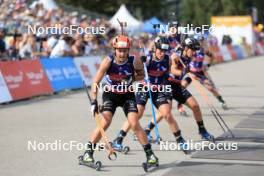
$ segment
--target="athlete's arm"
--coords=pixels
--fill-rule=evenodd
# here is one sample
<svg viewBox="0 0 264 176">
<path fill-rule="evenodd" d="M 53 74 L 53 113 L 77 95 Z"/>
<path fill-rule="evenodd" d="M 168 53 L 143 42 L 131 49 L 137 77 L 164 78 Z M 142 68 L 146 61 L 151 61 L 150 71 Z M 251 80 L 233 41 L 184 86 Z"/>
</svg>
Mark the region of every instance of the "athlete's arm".
<svg viewBox="0 0 264 176">
<path fill-rule="evenodd" d="M 211 65 L 213 62 L 215 58 L 213 53 L 208 50 L 204 53 L 209 57 L 208 65 L 209 63 Z"/>
<path fill-rule="evenodd" d="M 179 59 L 180 59 L 179 56 L 178 57 L 176 53 L 173 53 L 171 56 L 171 60 L 170 58 L 171 62 L 171 65 L 170 72 L 175 75 L 178 76 L 182 75 L 182 70 L 178 68 L 180 67 L 178 67 Z"/>
<path fill-rule="evenodd" d="M 97 97 L 97 93 L 99 84 L 109 67 L 110 67 L 111 63 L 110 59 L 107 57 L 105 57 L 100 65 L 100 66 L 93 80 L 93 82 L 91 88 L 91 97 L 94 101 Z"/>
<path fill-rule="evenodd" d="M 143 80 L 144 78 L 144 71 L 143 64 L 140 58 L 136 57 L 135 56 L 134 63 L 135 77 L 134 76 L 135 81 Z"/>
</svg>

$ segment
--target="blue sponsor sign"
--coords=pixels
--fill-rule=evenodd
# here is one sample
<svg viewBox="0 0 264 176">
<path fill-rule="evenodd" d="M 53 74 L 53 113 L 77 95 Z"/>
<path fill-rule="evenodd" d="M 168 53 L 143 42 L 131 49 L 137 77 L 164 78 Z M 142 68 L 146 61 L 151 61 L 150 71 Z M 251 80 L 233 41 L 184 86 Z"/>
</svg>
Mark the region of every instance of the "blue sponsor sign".
<svg viewBox="0 0 264 176">
<path fill-rule="evenodd" d="M 55 92 L 67 89 L 74 89 L 83 87 L 83 83 L 79 72 L 74 63 L 72 58 L 70 57 L 65 57 L 61 58 L 41 58 L 40 60 L 43 67 L 45 71 L 52 86 L 54 92 Z"/>
</svg>

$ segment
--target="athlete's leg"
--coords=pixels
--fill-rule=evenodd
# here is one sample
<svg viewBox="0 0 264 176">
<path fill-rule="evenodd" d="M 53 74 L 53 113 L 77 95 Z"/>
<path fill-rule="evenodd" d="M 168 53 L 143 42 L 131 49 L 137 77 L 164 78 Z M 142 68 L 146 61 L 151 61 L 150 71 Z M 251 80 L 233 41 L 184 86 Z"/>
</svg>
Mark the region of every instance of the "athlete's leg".
<svg viewBox="0 0 264 176">
<path fill-rule="evenodd" d="M 198 126 L 198 129 L 199 133 L 203 139 L 208 140 L 212 140 L 214 139 L 213 135 L 210 134 L 205 127 L 204 124 L 202 117 L 202 114 L 198 103 L 194 97 L 192 96 L 188 98 L 186 102 L 186 105 L 193 111 L 194 117 Z"/>
<path fill-rule="evenodd" d="M 194 97 L 192 96 L 188 98 L 185 104 L 192 110 L 194 117 L 197 122 L 202 121 L 202 114 L 198 103 Z"/>
<path fill-rule="evenodd" d="M 92 132 L 90 140 L 88 143 L 87 149 L 83 155 L 83 162 L 89 163 L 93 163 L 94 161 L 93 155 L 94 151 L 95 147 L 96 149 L 96 144 L 100 141 L 101 137 L 100 129 L 98 127 Z M 103 118 L 99 118 L 101 119 L 101 124 L 104 130 L 108 130 L 107 129 L 111 123 L 113 115 L 114 114 L 110 111 L 104 111 L 103 114 Z"/>
<path fill-rule="evenodd" d="M 122 144 L 123 140 L 126 136 L 131 127 L 131 126 L 128 120 L 126 120 L 123 124 L 123 125 L 116 139 L 114 139 L 114 143 L 121 144 Z M 140 119 L 143 115 L 145 107 L 146 106 L 140 105 L 138 103 L 137 108 L 138 110 L 137 117 L 139 121 Z"/>
</svg>

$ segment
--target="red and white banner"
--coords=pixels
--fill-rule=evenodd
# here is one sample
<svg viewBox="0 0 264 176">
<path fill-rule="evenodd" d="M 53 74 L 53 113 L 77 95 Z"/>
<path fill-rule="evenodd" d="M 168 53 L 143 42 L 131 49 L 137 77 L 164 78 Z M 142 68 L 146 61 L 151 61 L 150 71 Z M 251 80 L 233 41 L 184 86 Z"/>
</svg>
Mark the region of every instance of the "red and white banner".
<svg viewBox="0 0 264 176">
<path fill-rule="evenodd" d="M 84 57 L 76 57 L 74 58 L 74 62 L 80 74 L 86 85 L 90 85 L 92 84 L 92 80 L 96 73 L 101 63 L 102 59 L 102 57 L 100 56 L 88 56 Z"/>
<path fill-rule="evenodd" d="M 10 93 L 14 101 L 15 100 L 21 99 L 23 98 L 30 97 L 31 95 L 31 93 L 27 84 L 26 78 L 24 72 L 21 70 L 19 61 L 7 61 L 5 62 L 1 62 L 0 65 L 0 69 L 2 73 L 9 90 Z"/>
<path fill-rule="evenodd" d="M 28 84 L 32 96 L 44 94 L 48 93 L 52 93 L 52 89 L 48 79 L 44 70 L 39 60 L 22 60 L 24 61 L 20 61 L 20 66 L 24 73 L 26 77 L 26 80 Z"/>
<path fill-rule="evenodd" d="M 2 73 L 4 79 L 6 83 L 13 100 L 16 100 L 30 97 L 47 93 L 51 93 L 52 91 L 50 84 L 44 71 L 39 61 L 40 60 L 26 60 L 22 61 L 13 61 L 1 62 L 0 65 L 0 69 Z"/>
<path fill-rule="evenodd" d="M 8 102 L 12 101 L 12 98 L 9 91 L 4 79 L 0 70 L 0 103 Z"/>
</svg>

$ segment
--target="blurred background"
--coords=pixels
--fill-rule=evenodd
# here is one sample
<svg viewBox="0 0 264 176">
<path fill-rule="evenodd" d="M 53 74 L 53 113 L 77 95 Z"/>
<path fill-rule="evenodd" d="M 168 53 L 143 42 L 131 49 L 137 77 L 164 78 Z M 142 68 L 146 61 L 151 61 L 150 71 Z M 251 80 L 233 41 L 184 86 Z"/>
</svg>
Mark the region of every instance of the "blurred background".
<svg viewBox="0 0 264 176">
<path fill-rule="evenodd" d="M 67 89 L 82 88 L 82 79 L 89 86 L 103 56 L 112 52 L 111 39 L 116 35 L 120 34 L 120 26 L 117 19 L 127 24 L 123 31 L 132 38 L 133 46 L 129 53 L 136 55 L 140 55 L 139 43 L 143 43 L 146 48 L 150 50 L 152 40 L 161 31 L 169 35 L 168 24 L 177 23 L 178 32 L 196 36 L 205 38 L 206 47 L 214 54 L 214 63 L 236 60 L 258 55 L 264 55 L 264 30 L 263 26 L 264 18 L 264 2 L 260 0 L 206 0 L 159 0 L 145 1 L 135 0 L 131 1 L 125 0 L 110 1 L 104 0 L 87 1 L 83 0 L 0 0 L 0 62 L 1 90 L 7 92 L 0 95 L 0 102 L 7 102 Z M 58 27 L 67 27 L 74 25 L 84 28 L 95 29 L 87 33 L 81 33 L 63 34 L 54 32 Z M 38 92 L 24 92 L 29 89 L 20 85 L 28 83 L 25 79 L 34 80 L 29 86 L 42 86 L 42 78 L 48 78 L 49 90 L 37 88 Z M 38 31 L 34 33 L 28 31 L 29 26 L 48 29 L 45 33 Z M 13 61 L 36 61 L 29 64 L 28 70 L 24 69 L 25 62 L 10 62 Z M 56 67 L 66 62 L 64 58 L 72 60 L 67 62 L 72 66 Z M 78 78 L 78 84 L 68 83 L 69 79 Z M 100 27 L 105 28 L 102 34 L 97 32 Z M 60 58 L 60 62 L 56 64 L 57 61 L 45 61 Z M 32 71 L 33 68 L 37 68 L 35 64 L 40 65 L 39 70 Z M 21 73 L 29 73 L 27 77 L 23 78 Z M 192 28 L 201 27 L 196 31 Z M 153 29 L 155 25 L 160 27 Z M 186 29 L 186 26 L 194 27 Z M 200 28 L 204 26 L 204 31 Z"/>
<path fill-rule="evenodd" d="M 181 25 L 192 24 L 195 26 L 210 25 L 218 27 L 222 25 L 229 28 L 232 23 L 231 31 L 210 37 L 210 44 L 218 43 L 219 44 L 238 44 L 251 45 L 263 41 L 264 2 L 260 0 L 210 0 L 206 1 L 200 0 L 160 0 L 146 1 L 143 3 L 139 0 L 130 1 L 126 0 L 113 1 L 101 0 L 90 1 L 80 0 L 40 0 L 36 1 L 28 0 L 0 0 L 0 55 L 1 60 L 15 60 L 28 59 L 43 56 L 76 56 L 104 54 L 108 52 L 111 48 L 109 44 L 110 39 L 116 34 L 119 27 L 116 19 L 119 18 L 128 23 L 126 30 L 134 40 L 141 40 L 147 43 L 149 38 L 153 37 L 154 31 L 151 24 L 159 23 L 166 24 L 172 21 L 176 21 Z M 60 23 L 63 26 L 68 26 L 74 24 L 83 27 L 95 26 L 94 27 L 104 26 L 106 30 L 104 35 L 85 34 L 68 36 L 57 35 L 31 35 L 27 33 L 27 29 L 28 25 L 33 25 L 45 27 L 53 26 Z M 216 16 L 242 17 L 239 19 L 226 18 L 211 20 Z M 262 51 L 253 50 L 247 53 L 248 55 L 257 54 Z M 243 24 L 246 28 L 239 28 L 239 23 L 245 21 L 246 18 L 247 22 Z M 59 40 L 67 40 L 66 45 L 60 46 Z M 58 52 L 62 47 L 69 52 Z M 222 30 L 219 27 L 216 33 Z"/>
</svg>

